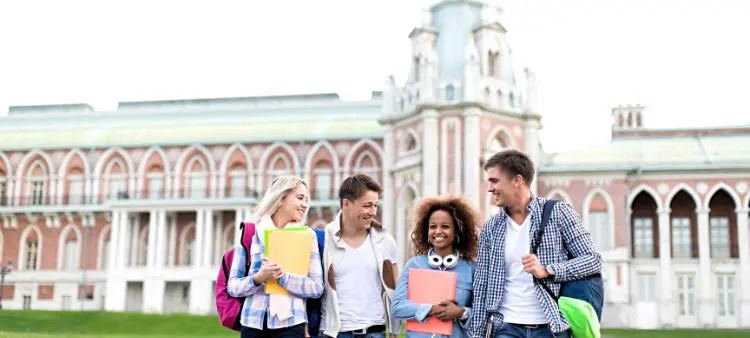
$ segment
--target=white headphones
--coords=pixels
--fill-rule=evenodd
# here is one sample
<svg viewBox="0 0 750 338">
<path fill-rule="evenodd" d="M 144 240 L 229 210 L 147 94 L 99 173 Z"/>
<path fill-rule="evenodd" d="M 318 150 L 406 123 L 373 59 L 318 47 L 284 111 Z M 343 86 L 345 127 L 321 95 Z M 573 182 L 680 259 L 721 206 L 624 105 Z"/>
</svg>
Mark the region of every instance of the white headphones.
<svg viewBox="0 0 750 338">
<path fill-rule="evenodd" d="M 457 251 L 454 251 L 454 253 L 443 257 L 435 253 L 432 247 L 428 252 L 428 263 L 432 268 L 450 269 L 454 268 L 458 263 L 459 256 Z"/>
</svg>

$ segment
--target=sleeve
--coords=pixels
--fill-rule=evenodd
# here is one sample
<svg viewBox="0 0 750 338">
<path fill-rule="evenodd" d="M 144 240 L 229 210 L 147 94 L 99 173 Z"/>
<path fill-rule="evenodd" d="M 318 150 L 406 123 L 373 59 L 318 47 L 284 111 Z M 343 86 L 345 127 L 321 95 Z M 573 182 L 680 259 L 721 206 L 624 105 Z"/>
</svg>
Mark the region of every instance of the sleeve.
<svg viewBox="0 0 750 338">
<path fill-rule="evenodd" d="M 261 269 L 263 247 L 256 235 L 253 236 L 250 251 L 250 271 L 245 277 L 246 256 L 245 251 L 241 245 L 236 247 L 233 257 L 229 277 L 227 284 L 227 293 L 233 297 L 246 297 L 257 292 L 262 284 L 256 285 L 253 277 Z"/>
<path fill-rule="evenodd" d="M 466 319 L 467 320 L 458 320 L 459 325 L 467 332 L 469 332 L 470 328 L 470 324 L 472 320 L 472 306 L 474 297 L 473 296 L 473 290 L 472 292 L 466 306 L 464 308 L 465 311 L 468 315 Z M 471 263 L 471 271 L 472 279 L 475 272 L 475 267 L 474 263 Z"/>
<path fill-rule="evenodd" d="M 490 249 L 489 236 L 489 229 L 491 220 L 488 220 L 480 233 L 480 237 L 478 247 L 478 253 L 476 267 L 473 278 L 472 316 L 469 321 L 469 337 L 482 337 L 487 329 L 487 305 L 488 283 Z"/>
<path fill-rule="evenodd" d="M 279 281 L 279 285 L 285 288 L 293 295 L 303 298 L 319 298 L 323 293 L 323 285 L 321 261 L 317 240 L 317 236 L 311 231 L 312 237 L 311 256 L 308 276 L 300 276 L 289 272 L 285 272 Z"/>
<path fill-rule="evenodd" d="M 557 203 L 556 208 L 558 219 L 552 219 L 552 221 L 559 221 L 561 229 L 563 243 L 565 248 L 573 258 L 564 262 L 551 264 L 548 266 L 555 272 L 554 279 L 555 282 L 563 282 L 580 279 L 601 272 L 602 268 L 602 258 L 595 248 L 591 234 L 587 231 L 580 216 L 575 211 L 571 205 L 567 203 Z"/>
<path fill-rule="evenodd" d="M 428 304 L 418 304 L 407 300 L 408 288 L 408 272 L 410 268 L 414 268 L 417 257 L 413 257 L 406 265 L 402 271 L 400 276 L 392 303 L 392 310 L 393 318 L 399 320 L 417 320 L 421 322 L 426 321 L 428 315 L 432 309 L 432 305 Z"/>
</svg>

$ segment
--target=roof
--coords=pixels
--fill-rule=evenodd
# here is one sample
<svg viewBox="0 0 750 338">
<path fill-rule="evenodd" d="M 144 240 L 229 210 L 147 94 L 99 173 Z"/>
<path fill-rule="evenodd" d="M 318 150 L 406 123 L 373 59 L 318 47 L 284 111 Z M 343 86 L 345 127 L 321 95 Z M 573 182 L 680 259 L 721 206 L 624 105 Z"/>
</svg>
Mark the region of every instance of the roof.
<svg viewBox="0 0 750 338">
<path fill-rule="evenodd" d="M 345 102 L 326 94 L 307 101 L 298 95 L 292 102 L 283 103 L 249 99 L 168 101 L 120 104 L 124 108 L 109 112 L 94 111 L 36 112 L 32 114 L 17 114 L 0 118 L 0 150 L 19 150 L 39 148 L 50 149 L 63 149 L 81 147 L 135 146 L 234 143 L 239 142 L 244 143 L 286 141 L 352 139 L 382 137 L 383 129 L 377 120 L 381 113 L 381 102 L 379 98 L 361 102 Z"/>
<path fill-rule="evenodd" d="M 616 138 L 610 143 L 557 154 L 544 154 L 541 162 L 539 172 L 608 171 L 627 170 L 637 168 L 644 170 L 684 170 L 717 169 L 724 168 L 731 169 L 750 168 L 750 132 L 742 134 L 716 135 L 697 135 L 678 137 L 655 137 L 651 136 L 627 138 Z"/>
</svg>

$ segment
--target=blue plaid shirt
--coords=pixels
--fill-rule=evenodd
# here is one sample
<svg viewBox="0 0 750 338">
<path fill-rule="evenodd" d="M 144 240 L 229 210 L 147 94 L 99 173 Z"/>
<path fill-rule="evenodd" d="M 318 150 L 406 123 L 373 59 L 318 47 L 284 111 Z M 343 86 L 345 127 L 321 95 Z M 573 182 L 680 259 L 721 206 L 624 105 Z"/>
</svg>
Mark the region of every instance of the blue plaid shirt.
<svg viewBox="0 0 750 338">
<path fill-rule="evenodd" d="M 240 320 L 242 326 L 263 330 L 264 318 L 268 315 L 269 297 L 265 292 L 264 284 L 256 285 L 252 277 L 260 270 L 265 247 L 259 237 L 259 232 L 253 236 L 250 252 L 250 273 L 244 278 L 245 263 L 247 258 L 241 246 L 236 247 L 227 285 L 227 293 L 233 297 L 245 297 Z M 305 302 L 305 298 L 319 298 L 323 293 L 322 269 L 317 241 L 317 236 L 313 236 L 309 273 L 308 276 L 300 276 L 286 272 L 280 279 L 278 283 L 290 292 L 292 311 L 293 317 L 281 321 L 275 316 L 268 318 L 267 327 L 271 329 L 284 328 L 307 322 L 307 316 Z"/>
<path fill-rule="evenodd" d="M 595 249 L 592 237 L 585 227 L 581 218 L 568 203 L 558 202 L 553 209 L 537 253 L 540 263 L 551 268 L 556 274 L 545 282 L 555 294 L 559 294 L 561 282 L 580 279 L 601 272 L 602 268 L 602 257 Z M 494 331 L 503 324 L 503 316 L 499 311 L 503 295 L 506 278 L 504 259 L 505 255 L 505 241 L 508 213 L 502 208 L 497 214 L 486 222 L 481 232 L 479 243 L 478 256 L 473 284 L 474 289 L 470 335 L 475 338 L 484 337 L 488 328 L 488 319 L 492 320 Z M 552 331 L 558 333 L 569 329 L 569 325 L 560 311 L 556 302 L 542 287 L 535 283 L 535 291 Z M 531 215 L 530 238 L 530 252 L 534 245 L 542 216 L 543 207 L 546 199 L 532 195 L 531 201 L 527 207 Z M 568 260 L 568 251 L 574 258 Z"/>
</svg>

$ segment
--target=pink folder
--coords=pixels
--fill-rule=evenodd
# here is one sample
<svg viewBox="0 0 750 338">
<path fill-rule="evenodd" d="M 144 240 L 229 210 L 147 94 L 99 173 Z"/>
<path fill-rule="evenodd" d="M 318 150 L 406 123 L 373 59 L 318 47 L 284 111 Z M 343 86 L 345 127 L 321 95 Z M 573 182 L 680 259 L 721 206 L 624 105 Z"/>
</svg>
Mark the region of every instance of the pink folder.
<svg viewBox="0 0 750 338">
<path fill-rule="evenodd" d="M 418 304 L 438 304 L 444 300 L 455 299 L 456 295 L 456 290 L 457 276 L 455 272 L 423 269 L 418 269 L 410 268 L 408 275 L 408 282 L 407 299 L 412 302 Z M 452 336 L 453 321 L 444 322 L 434 317 L 428 317 L 429 319 L 423 323 L 413 320 L 406 321 L 406 329 L 409 331 Z"/>
</svg>

